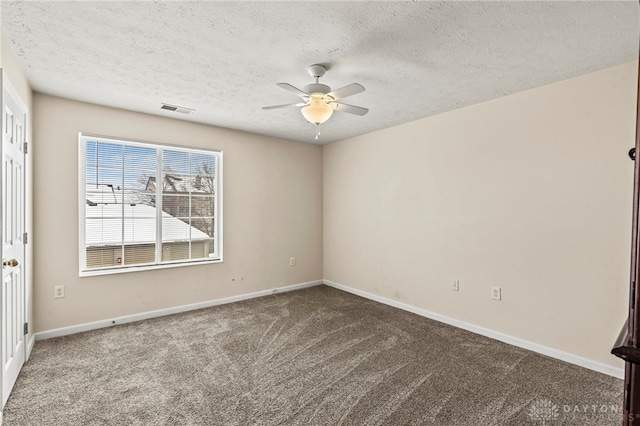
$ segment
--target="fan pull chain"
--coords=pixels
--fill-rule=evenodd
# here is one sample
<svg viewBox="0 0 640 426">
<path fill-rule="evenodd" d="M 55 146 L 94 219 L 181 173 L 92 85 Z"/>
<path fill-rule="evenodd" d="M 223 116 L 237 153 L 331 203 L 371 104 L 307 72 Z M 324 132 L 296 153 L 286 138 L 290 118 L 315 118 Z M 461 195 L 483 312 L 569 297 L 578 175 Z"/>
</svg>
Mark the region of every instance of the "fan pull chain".
<svg viewBox="0 0 640 426">
<path fill-rule="evenodd" d="M 316 132 L 315 139 L 315 140 L 319 140 L 318 139 L 320 135 L 320 125 L 317 123 L 315 123 Z"/>
</svg>

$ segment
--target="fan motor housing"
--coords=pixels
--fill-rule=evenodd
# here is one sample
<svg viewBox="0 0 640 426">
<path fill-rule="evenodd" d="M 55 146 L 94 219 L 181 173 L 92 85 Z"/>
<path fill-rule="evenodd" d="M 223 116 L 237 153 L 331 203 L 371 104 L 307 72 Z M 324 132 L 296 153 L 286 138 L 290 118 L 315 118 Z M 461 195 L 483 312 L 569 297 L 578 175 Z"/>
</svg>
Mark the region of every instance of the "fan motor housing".
<svg viewBox="0 0 640 426">
<path fill-rule="evenodd" d="M 332 89 L 328 86 L 323 84 L 317 83 L 313 83 L 315 84 L 309 84 L 305 86 L 304 87 L 304 91 L 309 94 L 318 93 L 326 94 L 330 92 L 331 90 Z"/>
<path fill-rule="evenodd" d="M 313 64 L 308 67 L 307 70 L 311 77 L 316 78 L 322 77 L 326 72 L 328 68 L 325 66 L 321 64 Z"/>
</svg>

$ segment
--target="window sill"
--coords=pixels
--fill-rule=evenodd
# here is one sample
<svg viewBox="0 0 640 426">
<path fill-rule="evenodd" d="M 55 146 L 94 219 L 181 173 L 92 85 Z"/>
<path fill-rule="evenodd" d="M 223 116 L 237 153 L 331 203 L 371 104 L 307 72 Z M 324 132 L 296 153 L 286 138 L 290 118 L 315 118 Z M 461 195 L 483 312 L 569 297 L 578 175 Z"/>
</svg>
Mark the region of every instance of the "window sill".
<svg viewBox="0 0 640 426">
<path fill-rule="evenodd" d="M 217 259 L 208 259 L 199 261 L 187 262 L 171 263 L 156 265 L 135 266 L 118 268 L 108 269 L 84 270 L 79 272 L 79 277 L 85 277 L 107 275 L 136 272 L 154 270 L 170 269 L 174 268 L 194 266 L 221 263 L 223 262 L 222 258 Z"/>
</svg>

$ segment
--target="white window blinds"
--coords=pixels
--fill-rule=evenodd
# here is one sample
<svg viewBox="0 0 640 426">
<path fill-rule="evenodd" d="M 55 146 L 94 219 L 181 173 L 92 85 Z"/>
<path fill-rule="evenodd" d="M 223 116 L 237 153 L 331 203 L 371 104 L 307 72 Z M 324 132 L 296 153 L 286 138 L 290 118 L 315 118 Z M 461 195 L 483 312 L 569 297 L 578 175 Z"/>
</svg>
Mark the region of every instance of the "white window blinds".
<svg viewBox="0 0 640 426">
<path fill-rule="evenodd" d="M 80 249 L 81 255 L 80 272 L 121 270 L 125 269 L 221 260 L 221 178 L 222 152 L 191 149 L 80 135 L 80 220 L 81 226 Z"/>
</svg>

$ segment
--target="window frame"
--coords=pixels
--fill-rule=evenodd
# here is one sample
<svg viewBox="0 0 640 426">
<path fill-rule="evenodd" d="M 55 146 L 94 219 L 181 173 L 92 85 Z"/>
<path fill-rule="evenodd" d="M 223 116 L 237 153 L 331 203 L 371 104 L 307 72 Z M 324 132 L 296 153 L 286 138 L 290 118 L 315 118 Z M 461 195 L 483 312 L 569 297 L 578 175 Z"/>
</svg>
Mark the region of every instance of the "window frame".
<svg viewBox="0 0 640 426">
<path fill-rule="evenodd" d="M 223 154 L 222 150 L 205 149 L 188 146 L 177 145 L 98 135 L 78 132 L 78 213 L 79 233 L 78 237 L 79 257 L 79 277 L 132 272 L 219 263 L 223 263 Z M 214 197 L 214 234 L 213 241 L 215 258 L 192 259 L 162 262 L 161 256 L 156 255 L 156 260 L 151 264 L 113 266 L 90 269 L 86 267 L 87 256 L 86 235 L 86 198 L 87 194 L 86 177 L 87 166 L 86 157 L 86 148 L 89 141 L 101 143 L 119 144 L 123 146 L 128 146 L 157 149 L 156 165 L 158 173 L 162 173 L 161 150 L 185 152 L 192 154 L 214 155 L 216 157 Z M 156 217 L 156 253 L 161 249 L 162 245 L 161 234 L 163 208 L 159 208 Z M 162 185 L 156 185 L 156 199 L 163 197 Z"/>
</svg>

